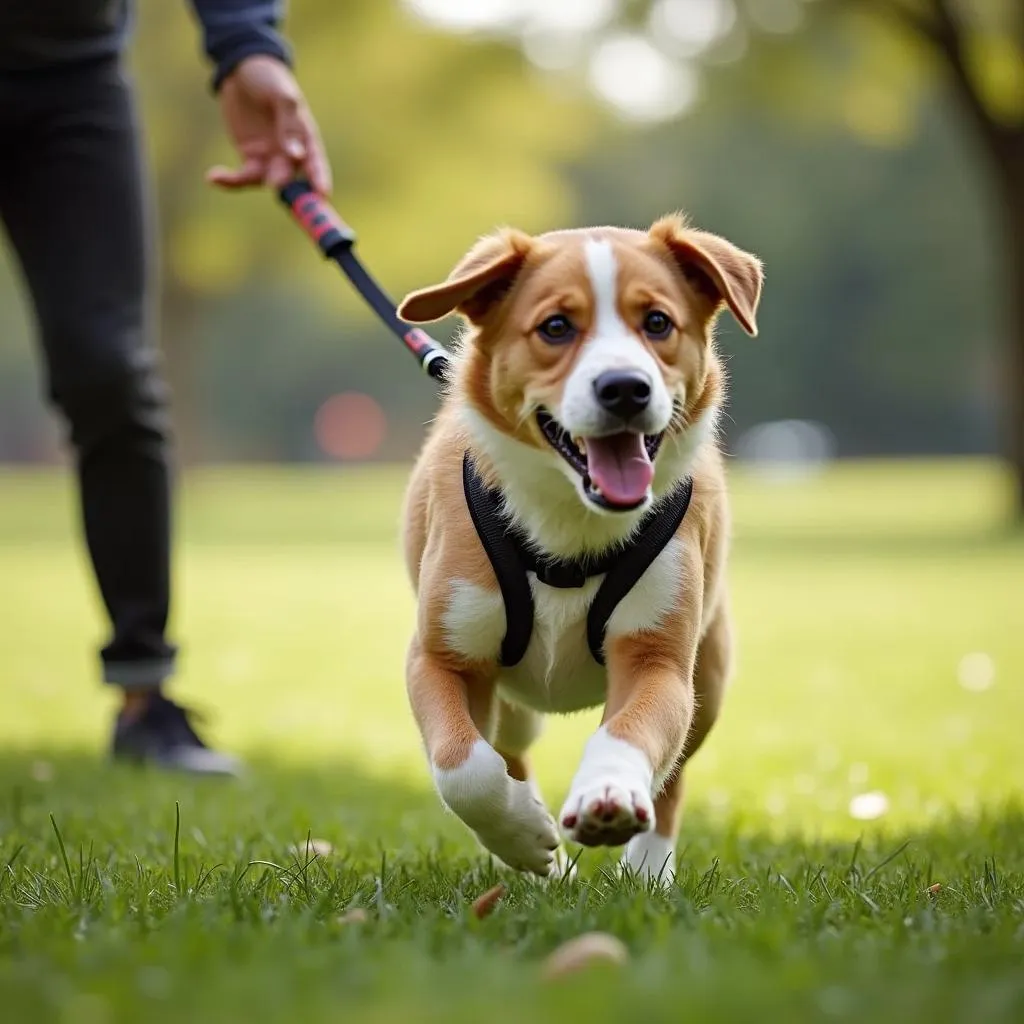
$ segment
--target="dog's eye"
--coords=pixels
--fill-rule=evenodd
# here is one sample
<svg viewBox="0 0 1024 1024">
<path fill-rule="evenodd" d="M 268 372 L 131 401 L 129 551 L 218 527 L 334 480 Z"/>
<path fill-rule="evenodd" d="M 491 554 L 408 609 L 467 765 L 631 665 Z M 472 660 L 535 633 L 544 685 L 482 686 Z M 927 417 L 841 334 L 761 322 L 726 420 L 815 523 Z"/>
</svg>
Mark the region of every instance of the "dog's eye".
<svg viewBox="0 0 1024 1024">
<path fill-rule="evenodd" d="M 538 334 L 547 342 L 553 344 L 562 344 L 572 341 L 577 333 L 577 329 L 569 319 L 563 315 L 557 314 L 549 317 L 540 323 L 536 329 Z"/>
<path fill-rule="evenodd" d="M 674 328 L 673 322 L 664 312 L 655 309 L 647 312 L 643 321 L 643 331 L 651 340 L 663 340 L 668 337 Z"/>
</svg>

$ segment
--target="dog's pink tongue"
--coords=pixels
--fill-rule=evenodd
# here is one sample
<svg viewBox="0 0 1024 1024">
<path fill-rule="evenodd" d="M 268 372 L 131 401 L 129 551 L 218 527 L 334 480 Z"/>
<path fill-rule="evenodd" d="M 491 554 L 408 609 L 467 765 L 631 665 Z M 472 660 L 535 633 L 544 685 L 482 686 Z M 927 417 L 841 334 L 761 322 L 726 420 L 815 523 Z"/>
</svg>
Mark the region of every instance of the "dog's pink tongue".
<svg viewBox="0 0 1024 1024">
<path fill-rule="evenodd" d="M 654 468 L 647 452 L 643 434 L 627 432 L 600 438 L 586 438 L 586 451 L 589 475 L 593 483 L 611 505 L 629 506 L 639 504 L 645 497 L 653 479 Z"/>
</svg>

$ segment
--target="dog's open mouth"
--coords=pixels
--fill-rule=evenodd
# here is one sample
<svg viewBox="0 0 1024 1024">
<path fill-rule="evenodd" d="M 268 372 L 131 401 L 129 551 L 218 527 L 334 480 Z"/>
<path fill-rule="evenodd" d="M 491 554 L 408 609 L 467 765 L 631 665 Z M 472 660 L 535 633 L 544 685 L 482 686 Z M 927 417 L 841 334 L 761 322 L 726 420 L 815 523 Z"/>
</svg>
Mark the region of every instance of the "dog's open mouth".
<svg viewBox="0 0 1024 1024">
<path fill-rule="evenodd" d="M 536 421 L 547 442 L 582 478 L 584 491 L 589 500 L 600 507 L 615 511 L 629 511 L 642 505 L 648 496 L 654 475 L 654 461 L 665 432 L 649 435 L 626 431 L 601 437 L 575 438 L 544 409 L 536 412 Z"/>
</svg>

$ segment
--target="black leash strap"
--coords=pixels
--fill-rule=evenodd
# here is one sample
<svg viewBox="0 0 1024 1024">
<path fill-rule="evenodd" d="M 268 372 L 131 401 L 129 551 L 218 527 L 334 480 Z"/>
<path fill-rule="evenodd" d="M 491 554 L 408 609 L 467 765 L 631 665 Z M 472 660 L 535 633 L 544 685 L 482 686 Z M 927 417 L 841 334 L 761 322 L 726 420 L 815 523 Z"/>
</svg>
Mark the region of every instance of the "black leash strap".
<svg viewBox="0 0 1024 1024">
<path fill-rule="evenodd" d="M 307 180 L 295 180 L 279 190 L 279 197 L 324 256 L 336 263 L 366 302 L 383 322 L 418 360 L 422 369 L 433 378 L 444 382 L 449 366 L 449 358 L 442 345 L 420 328 L 409 325 L 398 318 L 395 305 L 358 258 L 354 250 L 356 235 L 323 196 L 316 192 Z"/>
</svg>

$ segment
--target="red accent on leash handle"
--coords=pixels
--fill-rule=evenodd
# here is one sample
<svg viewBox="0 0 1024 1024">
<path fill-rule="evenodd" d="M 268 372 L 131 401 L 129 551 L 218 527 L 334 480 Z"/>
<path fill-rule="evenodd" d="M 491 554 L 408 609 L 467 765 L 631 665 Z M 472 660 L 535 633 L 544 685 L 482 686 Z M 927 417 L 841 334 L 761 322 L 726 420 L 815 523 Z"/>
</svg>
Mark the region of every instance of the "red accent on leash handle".
<svg viewBox="0 0 1024 1024">
<path fill-rule="evenodd" d="M 332 206 L 305 181 L 293 181 L 280 190 L 280 196 L 304 231 L 326 256 L 331 256 L 336 246 L 352 247 L 356 239 L 355 232 L 346 224 Z"/>
</svg>

